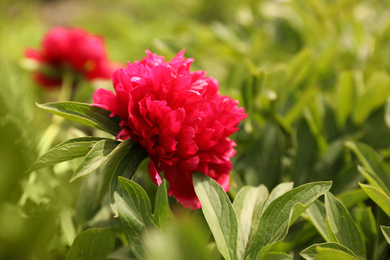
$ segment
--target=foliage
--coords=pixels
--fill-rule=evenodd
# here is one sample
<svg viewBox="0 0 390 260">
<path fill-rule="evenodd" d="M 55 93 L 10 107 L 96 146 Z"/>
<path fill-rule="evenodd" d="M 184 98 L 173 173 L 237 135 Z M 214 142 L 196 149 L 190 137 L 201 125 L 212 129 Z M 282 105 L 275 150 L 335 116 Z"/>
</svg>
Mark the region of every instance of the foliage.
<svg viewBox="0 0 390 260">
<path fill-rule="evenodd" d="M 298 1 L 253 0 L 239 1 L 174 0 L 116 1 L 15 1 L 1 0 L 0 5 L 0 141 L 0 259 L 172 259 L 388 259 L 390 250 L 390 73 L 390 4 L 385 1 L 320 0 Z M 233 163 L 231 190 L 227 193 L 211 179 L 197 172 L 193 176 L 195 189 L 203 206 L 201 210 L 189 211 L 168 197 L 166 181 L 157 188 L 147 174 L 145 156 L 132 141 L 114 140 L 119 128 L 118 119 L 102 108 L 91 106 L 93 90 L 99 87 L 111 88 L 110 81 L 82 82 L 70 99 L 58 101 L 59 91 L 39 89 L 25 70 L 28 65 L 22 61 L 25 47 L 38 47 L 45 32 L 54 25 L 81 27 L 104 38 L 110 58 L 122 64 L 141 59 L 146 49 L 170 58 L 183 48 L 187 57 L 194 57 L 193 69 L 205 70 L 220 82 L 221 92 L 239 100 L 248 115 L 233 138 L 237 144 Z M 52 140 L 48 151 L 40 143 L 47 128 Z"/>
</svg>

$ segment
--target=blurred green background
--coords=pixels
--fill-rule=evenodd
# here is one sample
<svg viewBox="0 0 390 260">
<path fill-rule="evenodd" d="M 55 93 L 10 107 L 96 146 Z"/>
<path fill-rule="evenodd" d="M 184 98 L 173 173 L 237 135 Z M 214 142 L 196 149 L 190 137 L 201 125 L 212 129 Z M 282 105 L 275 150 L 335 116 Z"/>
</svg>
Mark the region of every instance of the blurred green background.
<svg viewBox="0 0 390 260">
<path fill-rule="evenodd" d="M 26 47 L 39 48 L 42 37 L 53 26 L 81 27 L 92 33 L 104 37 L 110 59 L 122 64 L 143 58 L 146 48 L 169 59 L 184 48 L 187 56 L 195 59 L 192 70 L 204 70 L 219 81 L 221 93 L 237 99 L 249 115 L 233 138 L 237 141 L 237 154 L 233 160 L 234 165 L 231 198 L 243 186 L 263 183 L 270 189 L 283 181 L 294 181 L 295 185 L 317 180 L 334 180 L 332 193 L 337 194 L 356 189 L 363 179 L 356 169 L 356 159 L 344 145 L 346 139 L 367 143 L 379 153 L 387 170 L 390 151 L 390 106 L 387 101 L 390 90 L 390 2 L 378 0 L 309 0 L 305 1 L 281 0 L 185 0 L 122 0 L 112 1 L 104 0 L 64 1 L 0 0 L 0 259 L 63 259 L 75 235 L 88 225 L 101 207 L 93 203 L 100 192 L 95 190 L 96 178 L 69 184 L 71 165 L 64 165 L 29 175 L 25 172 L 37 157 L 37 145 L 43 132 L 50 123 L 50 115 L 38 109 L 34 104 L 55 100 L 58 93 L 44 91 L 31 80 L 31 75 L 19 65 Z M 98 86 L 110 87 L 109 81 L 85 85 L 77 101 L 91 102 L 91 95 Z M 71 137 L 90 134 L 87 128 L 83 134 L 68 121 L 56 143 Z M 154 188 L 147 177 L 141 175 L 140 180 L 152 195 Z M 314 234 L 300 242 L 305 243 L 316 238 Z M 80 202 L 79 190 L 88 191 Z M 180 213 L 183 208 L 173 203 Z"/>
</svg>

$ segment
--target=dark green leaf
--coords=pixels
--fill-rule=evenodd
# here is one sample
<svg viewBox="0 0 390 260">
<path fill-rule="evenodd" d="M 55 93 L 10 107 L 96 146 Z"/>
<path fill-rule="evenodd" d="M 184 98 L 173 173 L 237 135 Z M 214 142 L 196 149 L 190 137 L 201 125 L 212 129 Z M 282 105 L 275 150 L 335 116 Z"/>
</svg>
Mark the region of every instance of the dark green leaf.
<svg viewBox="0 0 390 260">
<path fill-rule="evenodd" d="M 353 260 L 357 260 L 356 256 L 351 250 L 344 246 L 340 244 L 336 243 L 323 243 L 321 244 L 315 244 L 307 248 L 300 253 L 300 255 L 304 258 L 308 260 L 321 258 L 322 257 L 328 256 L 333 255 L 338 259 Z M 329 254 L 330 252 L 326 249 L 331 249 L 331 254 Z M 335 259 L 333 258 L 328 258 L 331 259 Z"/>
<path fill-rule="evenodd" d="M 226 259 L 232 260 L 237 259 L 241 259 L 244 248 L 239 248 L 243 245 L 237 243 L 239 229 L 236 214 L 232 205 L 227 195 L 221 186 L 211 178 L 201 173 L 194 173 L 193 178 L 195 191 L 202 205 L 202 210 L 207 222 L 214 237 L 218 249 L 222 256 Z"/>
<path fill-rule="evenodd" d="M 385 238 L 389 245 L 390 243 L 390 227 L 385 226 L 381 226 L 381 229 L 383 234 Z"/>
<path fill-rule="evenodd" d="M 331 185 L 331 182 L 319 182 L 315 183 L 311 183 L 300 186 L 289 191 L 272 201 L 270 205 L 267 207 L 262 216 L 257 230 L 253 238 L 249 240 L 248 246 L 245 255 L 251 259 L 255 258 L 259 251 L 261 250 L 261 256 L 268 252 L 274 244 L 282 240 L 287 234 L 289 226 L 298 218 L 300 214 L 306 210 L 316 199 L 330 189 Z"/>
<path fill-rule="evenodd" d="M 114 194 L 118 189 L 118 177 L 121 176 L 130 179 L 134 176 L 139 166 L 146 157 L 146 154 L 140 150 L 138 145 L 134 144 L 123 157 L 119 163 L 116 167 L 112 175 L 109 188 L 109 192 L 110 202 L 111 208 L 116 216 L 118 213 L 114 198 Z"/>
<path fill-rule="evenodd" d="M 74 159 L 80 157 L 85 156 L 97 142 L 105 138 L 89 137 L 79 137 L 81 138 L 76 138 L 68 140 L 59 144 L 51 149 L 46 153 L 41 156 L 29 169 L 28 172 L 30 172 L 46 167 L 54 165 L 58 163 Z"/>
<path fill-rule="evenodd" d="M 108 254 L 114 249 L 115 245 L 115 238 L 113 232 L 109 229 L 103 228 L 105 229 L 89 229 L 79 234 L 75 239 L 66 257 L 66 260 L 105 260 Z"/>
<path fill-rule="evenodd" d="M 360 260 L 366 259 L 366 254 L 365 243 L 361 234 L 352 218 L 343 204 L 329 192 L 325 193 L 325 204 L 330 228 L 338 242 L 343 245 L 350 249 Z"/>
<path fill-rule="evenodd" d="M 95 106 L 84 103 L 72 102 L 58 102 L 56 103 L 37 104 L 37 106 L 43 109 L 52 113 L 63 117 L 79 123 L 99 129 L 107 132 L 115 136 L 121 131 L 121 127 L 119 125 L 120 119 L 117 117 L 110 117 L 111 112 L 105 109 Z"/>
</svg>

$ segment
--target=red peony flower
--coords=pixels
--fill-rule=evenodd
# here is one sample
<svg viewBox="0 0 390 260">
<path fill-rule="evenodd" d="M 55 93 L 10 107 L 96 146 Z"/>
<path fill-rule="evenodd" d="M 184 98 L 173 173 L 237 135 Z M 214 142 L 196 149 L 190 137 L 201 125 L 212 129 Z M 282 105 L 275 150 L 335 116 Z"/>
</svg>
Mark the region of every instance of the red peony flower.
<svg viewBox="0 0 390 260">
<path fill-rule="evenodd" d="M 61 85 L 63 74 L 65 70 L 72 70 L 77 77 L 81 76 L 89 80 L 100 78 L 105 79 L 109 79 L 113 70 L 113 68 L 107 58 L 103 40 L 99 37 L 91 35 L 81 29 L 74 29 L 57 27 L 49 31 L 44 38 L 42 44 L 42 50 L 26 49 L 26 56 L 37 61 L 40 65 L 40 70 L 36 72 L 34 76 L 36 81 L 46 87 L 55 87 Z"/>
<path fill-rule="evenodd" d="M 131 138 L 144 148 L 151 159 L 148 168 L 151 179 L 158 185 L 162 182 L 159 173 L 163 172 L 165 177 L 169 183 L 169 196 L 175 196 L 180 203 L 186 207 L 196 209 L 201 206 L 194 190 L 191 173 L 199 171 L 213 178 L 223 187 L 225 191 L 229 190 L 229 173 L 232 167 L 230 159 L 235 153 L 235 142 L 227 138 L 238 130 L 237 126 L 241 120 L 247 116 L 242 108 L 238 108 L 238 102 L 227 96 L 222 96 L 217 93 L 219 88 L 218 83 L 215 79 L 206 76 L 204 71 L 190 72 L 190 66 L 194 59 L 184 59 L 184 51 L 179 52 L 171 61 L 165 62 L 163 58 L 146 50 L 147 57 L 140 62 L 128 63 L 127 68 L 122 68 L 114 72 L 112 76 L 114 88 L 116 93 L 103 89 L 96 90 L 93 96 L 94 104 L 112 111 L 112 116 L 117 115 L 122 119 L 121 124 L 122 129 L 116 138 L 124 139 Z"/>
</svg>

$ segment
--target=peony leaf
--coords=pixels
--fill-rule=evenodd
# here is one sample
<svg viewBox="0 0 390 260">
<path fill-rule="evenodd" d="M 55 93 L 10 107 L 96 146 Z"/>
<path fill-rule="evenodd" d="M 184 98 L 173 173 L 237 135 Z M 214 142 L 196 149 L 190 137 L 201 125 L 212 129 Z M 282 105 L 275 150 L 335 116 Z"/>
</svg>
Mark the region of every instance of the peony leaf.
<svg viewBox="0 0 390 260">
<path fill-rule="evenodd" d="M 331 185 L 331 182 L 316 182 L 302 185 L 289 191 L 272 201 L 265 210 L 262 216 L 258 227 L 252 239 L 250 239 L 246 250 L 246 257 L 253 259 L 257 256 L 259 251 L 261 256 L 263 256 L 271 249 L 273 245 L 282 240 L 287 234 L 289 226 L 298 218 L 300 214 L 306 210 L 316 199 L 330 189 Z"/>
<path fill-rule="evenodd" d="M 119 214 L 120 219 L 126 239 L 130 246 L 132 250 L 132 252 L 139 260 L 143 259 L 144 250 L 142 242 L 143 238 L 143 233 L 145 229 L 145 226 L 140 217 L 134 209 L 130 207 L 120 195 L 115 191 L 114 196 Z"/>
<path fill-rule="evenodd" d="M 83 159 L 71 178 L 71 182 L 80 177 L 89 174 L 94 171 L 101 166 L 111 158 L 117 151 L 128 147 L 128 140 L 124 141 L 121 143 L 117 141 L 109 139 L 105 139 L 97 142 Z"/>
<path fill-rule="evenodd" d="M 84 231 L 79 234 L 75 239 L 66 256 L 66 260 L 105 260 L 108 254 L 114 249 L 115 245 L 115 237 L 113 233 L 110 229 L 106 228 L 93 228 Z"/>
<path fill-rule="evenodd" d="M 332 243 L 329 243 L 315 244 L 307 248 L 300 253 L 300 255 L 304 258 L 308 260 L 321 258 L 324 259 L 335 259 L 356 260 L 358 259 L 354 253 L 348 248 L 340 244 L 330 242 Z M 325 256 L 333 256 L 336 258 L 325 258 Z"/>
<path fill-rule="evenodd" d="M 194 173 L 193 178 L 195 191 L 202 205 L 202 211 L 213 235 L 218 249 L 221 254 L 225 259 L 229 260 L 242 259 L 242 252 L 245 250 L 237 242 L 239 230 L 236 214 L 232 205 L 226 193 L 220 185 L 213 179 L 201 173 Z"/>
<path fill-rule="evenodd" d="M 157 223 L 160 228 L 163 228 L 164 225 L 168 219 L 172 219 L 175 217 L 174 216 L 171 211 L 169 205 L 167 189 L 167 183 L 165 179 L 164 179 L 160 185 L 158 186 L 155 200 L 154 215 L 154 222 Z"/>
<path fill-rule="evenodd" d="M 325 205 L 321 202 L 317 200 L 306 210 L 306 212 L 310 220 L 319 232 L 324 239 L 328 242 L 332 242 L 332 237 L 329 233 L 328 228 L 326 221 L 326 212 Z"/>
<path fill-rule="evenodd" d="M 241 229 L 241 233 L 238 234 L 238 243 L 241 243 L 243 248 L 245 248 L 250 234 L 251 228 L 254 224 L 258 222 L 257 215 L 260 215 L 261 210 L 268 196 L 268 189 L 263 185 L 256 187 L 244 187 L 239 191 L 234 200 L 233 205 L 237 217 L 238 223 Z"/>
<path fill-rule="evenodd" d="M 390 193 L 387 187 L 390 187 L 390 181 L 388 175 L 384 169 L 383 164 L 379 156 L 375 150 L 369 146 L 365 144 L 356 142 L 348 141 L 345 145 L 353 151 L 356 155 L 364 167 L 365 168 L 359 167 L 359 170 L 368 181 L 373 185 L 379 188 L 379 187 L 383 189 L 386 193 L 390 195 Z"/>
<path fill-rule="evenodd" d="M 328 191 L 325 195 L 325 205 L 330 228 L 338 242 L 351 250 L 356 255 L 358 259 L 366 259 L 366 254 L 365 243 L 361 234 L 352 218 L 343 204 L 335 197 L 330 193 Z"/>
<path fill-rule="evenodd" d="M 385 226 L 381 226 L 381 229 L 384 236 L 387 242 L 390 244 L 390 227 Z"/>
<path fill-rule="evenodd" d="M 112 113 L 109 111 L 100 107 L 95 106 L 84 103 L 74 102 L 60 102 L 41 104 L 37 104 L 37 106 L 44 110 L 82 124 L 96 128 L 107 132 L 115 136 L 121 131 L 121 127 L 119 126 L 120 118 L 118 117 L 109 117 Z"/>
<path fill-rule="evenodd" d="M 117 217 L 118 213 L 116 204 L 114 198 L 114 194 L 118 189 L 118 177 L 122 176 L 128 179 L 130 179 L 133 177 L 142 161 L 147 157 L 145 153 L 139 150 L 138 144 L 134 144 L 127 152 L 122 158 L 116 168 L 112 175 L 109 188 L 109 192 L 110 204 L 111 208 Z"/>
<path fill-rule="evenodd" d="M 293 258 L 287 254 L 282 252 L 268 252 L 263 256 L 261 260 L 292 260 Z"/>
<path fill-rule="evenodd" d="M 267 208 L 274 200 L 292 189 L 294 184 L 293 182 L 284 182 L 286 183 L 281 183 L 279 184 L 273 189 L 265 202 L 260 215 L 259 217 L 259 221 L 261 216 Z"/>
<path fill-rule="evenodd" d="M 74 159 L 80 157 L 85 156 L 97 142 L 105 138 L 89 137 L 79 137 L 81 138 L 76 138 L 68 140 L 57 145 L 41 156 L 27 171 L 30 172 L 41 169 L 42 168 L 47 167 L 66 161 Z"/>
<path fill-rule="evenodd" d="M 375 203 L 390 217 L 390 197 L 382 190 L 372 186 L 364 184 L 359 183 L 359 184 L 362 188 Z"/>
</svg>

